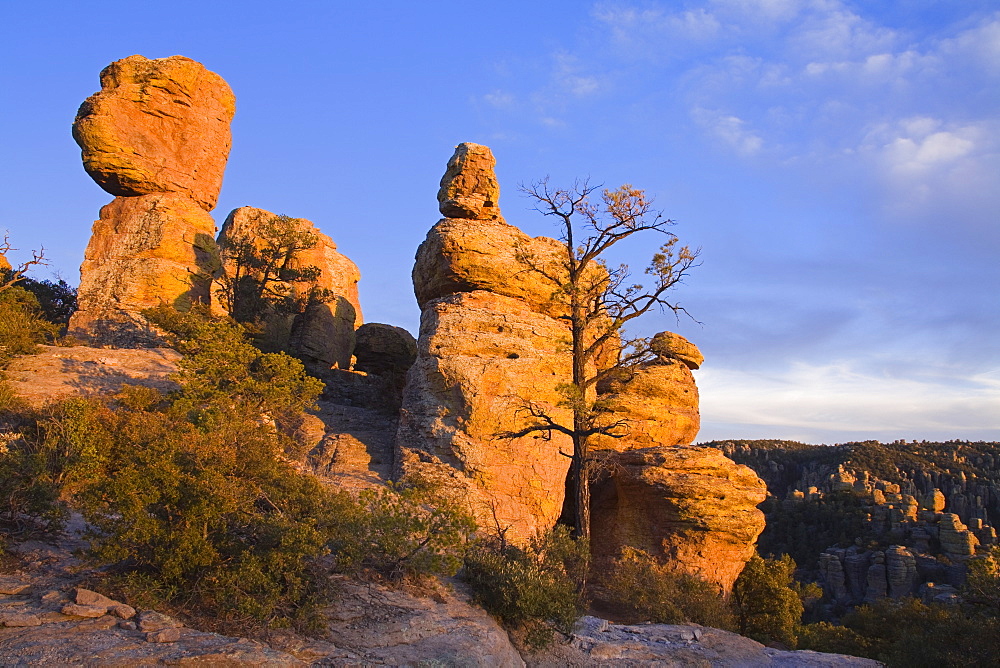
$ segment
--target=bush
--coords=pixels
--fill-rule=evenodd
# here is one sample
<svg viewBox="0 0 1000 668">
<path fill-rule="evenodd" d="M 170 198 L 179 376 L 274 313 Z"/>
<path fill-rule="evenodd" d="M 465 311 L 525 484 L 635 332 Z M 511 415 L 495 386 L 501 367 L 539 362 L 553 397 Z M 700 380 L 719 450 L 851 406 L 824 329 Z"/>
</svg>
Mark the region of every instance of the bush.
<svg viewBox="0 0 1000 668">
<path fill-rule="evenodd" d="M 4 364 L 16 355 L 31 354 L 36 353 L 38 343 L 54 342 L 60 330 L 59 325 L 47 321 L 43 318 L 38 299 L 30 292 L 20 287 L 14 286 L 0 292 L 0 365 Z"/>
<path fill-rule="evenodd" d="M 589 543 L 584 540 L 574 540 L 566 527 L 560 525 L 548 533 L 537 536 L 523 546 L 511 545 L 501 538 L 480 539 L 470 548 L 465 559 L 464 578 L 473 588 L 476 600 L 488 611 L 510 627 L 524 629 L 529 646 L 540 648 L 551 642 L 554 629 L 568 634 L 583 610 L 583 588 L 589 563 Z"/>
<path fill-rule="evenodd" d="M 67 482 L 93 529 L 92 551 L 97 558 L 130 573 L 125 581 L 174 602 L 193 601 L 192 606 L 235 622 L 274 622 L 297 619 L 322 592 L 322 581 L 310 568 L 316 558 L 328 552 L 328 538 L 341 514 L 350 514 L 351 500 L 324 490 L 314 478 L 298 474 L 282 456 L 290 440 L 277 429 L 276 422 L 313 404 L 323 384 L 306 376 L 302 364 L 284 355 L 265 355 L 248 343 L 242 329 L 230 323 L 206 321 L 191 327 L 191 339 L 178 338 L 178 346 L 187 354 L 176 377 L 182 388 L 166 398 L 147 388 L 126 388 L 113 404 L 90 399 L 74 399 L 66 402 L 61 412 L 41 424 L 43 442 L 57 445 L 73 463 Z"/>
<path fill-rule="evenodd" d="M 6 538 L 38 531 L 45 533 L 61 529 L 68 513 L 60 500 L 61 488 L 68 462 L 59 450 L 50 443 L 33 438 L 33 425 L 31 419 L 11 420 L 14 414 L 7 413 L 4 428 L 0 433 L 0 519 L 0 526 Z"/>
<path fill-rule="evenodd" d="M 778 559 L 765 559 L 754 553 L 734 585 L 732 599 L 740 633 L 766 644 L 777 641 L 794 650 L 797 643 L 796 630 L 801 620 L 804 607 L 796 590 L 791 588 L 796 564 L 787 554 Z"/>
<path fill-rule="evenodd" d="M 176 411 L 176 403 L 150 403 L 146 390 L 126 390 L 115 409 L 90 399 L 73 400 L 62 418 L 49 424 L 49 429 L 78 452 L 72 483 L 79 490 L 76 497 L 92 529 L 93 556 L 132 572 L 131 581 L 161 592 L 165 600 L 197 600 L 196 606 L 234 621 L 288 619 L 314 599 L 322 587 L 309 571 L 311 561 L 326 552 L 328 529 L 348 501 L 325 491 L 315 479 L 298 474 L 280 456 L 282 443 L 275 429 L 259 423 L 253 415 L 237 413 L 206 428 L 187 419 L 187 411 Z"/>
<path fill-rule="evenodd" d="M 359 496 L 357 512 L 340 528 L 339 539 L 334 544 L 341 569 L 366 568 L 393 579 L 434 575 L 454 575 L 462 565 L 468 539 L 476 528 L 475 520 L 457 503 L 443 500 L 435 494 L 436 489 L 417 482 L 404 480 L 399 484 L 391 484 L 385 489 L 364 490 Z"/>
<path fill-rule="evenodd" d="M 823 651 L 835 651 L 877 659 L 892 667 L 918 668 L 995 666 L 1000 652 L 1000 618 L 976 616 L 956 605 L 925 604 L 911 597 L 900 600 L 883 599 L 873 604 L 862 606 L 843 617 L 843 630 L 823 624 L 805 626 L 801 636 L 803 647 Z"/>
<path fill-rule="evenodd" d="M 726 629 L 733 629 L 733 617 L 718 587 L 698 577 L 670 570 L 644 551 L 626 547 L 613 565 L 609 576 L 602 582 L 609 600 L 619 613 L 630 622 L 649 622 L 673 624 L 689 622 Z"/>
</svg>

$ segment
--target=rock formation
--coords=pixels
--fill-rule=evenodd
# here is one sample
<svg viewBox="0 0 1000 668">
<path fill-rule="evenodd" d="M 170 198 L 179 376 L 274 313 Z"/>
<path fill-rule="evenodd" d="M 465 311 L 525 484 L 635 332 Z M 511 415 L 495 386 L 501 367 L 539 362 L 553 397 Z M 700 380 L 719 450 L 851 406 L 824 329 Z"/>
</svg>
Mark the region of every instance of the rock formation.
<svg viewBox="0 0 1000 668">
<path fill-rule="evenodd" d="M 101 91 L 88 98 L 81 106 L 73 126 L 73 136 L 82 149 L 85 169 L 98 184 L 112 195 L 127 197 L 158 193 L 180 193 L 196 202 L 205 211 L 211 211 L 216 204 L 231 143 L 230 123 L 235 111 L 235 99 L 229 87 L 221 77 L 193 60 L 180 56 L 152 60 L 136 55 L 112 63 L 100 73 Z"/>
<path fill-rule="evenodd" d="M 737 465 L 715 449 L 688 445 L 634 449 L 619 453 L 602 453 L 599 468 L 607 471 L 592 486 L 592 549 L 596 561 L 607 563 L 625 546 L 637 547 L 684 571 L 698 575 L 728 591 L 753 553 L 755 541 L 764 528 L 764 514 L 755 507 L 766 498 L 766 486 L 748 467 Z"/>
<path fill-rule="evenodd" d="M 336 366 L 346 369 L 350 366 L 354 343 L 354 331 L 361 324 L 362 318 L 357 286 L 360 276 L 357 266 L 338 251 L 336 245 L 330 237 L 322 233 L 307 219 L 286 219 L 293 233 L 310 240 L 311 246 L 297 251 L 287 264 L 284 257 L 278 257 L 269 270 L 277 275 L 284 266 L 294 270 L 315 269 L 316 276 L 304 281 L 275 282 L 263 287 L 287 295 L 295 307 L 283 310 L 271 309 L 263 314 L 267 342 L 275 348 L 288 350 L 311 365 L 321 369 Z M 218 239 L 222 271 L 233 280 L 259 284 L 265 281 L 259 268 L 240 266 L 238 247 L 244 244 L 254 244 L 258 250 L 270 244 L 268 251 L 283 253 L 283 243 L 267 227 L 278 215 L 253 207 L 241 207 L 231 212 L 224 223 Z M 226 288 L 217 280 L 215 300 L 220 310 L 228 300 L 218 299 L 219 291 Z M 310 304 L 309 293 L 324 295 L 319 301 Z M 241 291 L 245 283 L 229 288 Z"/>
<path fill-rule="evenodd" d="M 481 525 L 508 529 L 510 538 L 523 539 L 553 526 L 562 509 L 569 459 L 558 453 L 572 449 L 568 437 L 560 434 L 547 441 L 542 433 L 513 436 L 524 424 L 524 408 L 535 401 L 565 419 L 565 411 L 554 407 L 561 399 L 554 385 L 569 380 L 569 359 L 556 353 L 568 336 L 566 325 L 548 315 L 544 306 L 551 301 L 551 291 L 530 270 L 518 271 L 520 254 L 555 257 L 559 243 L 551 239 L 533 239 L 503 220 L 498 204 L 499 190 L 494 172 L 495 161 L 488 147 L 462 143 L 449 162 L 437 197 L 444 217 L 431 230 L 417 252 L 413 273 L 414 289 L 422 314 L 416 362 L 410 370 L 404 395 L 398 442 L 401 450 L 398 460 L 403 473 L 433 469 L 467 494 Z"/>
<path fill-rule="evenodd" d="M 214 222 L 208 213 L 217 201 L 230 144 L 229 124 L 236 108 L 233 94 L 222 78 L 192 60 L 178 56 L 155 60 L 133 55 L 110 65 L 101 72 L 101 90 L 82 103 L 73 126 L 73 135 L 82 150 L 85 169 L 100 186 L 117 198 L 102 209 L 85 254 L 78 297 L 79 307 L 70 324 L 72 334 L 126 345 L 156 340 L 139 311 L 165 303 L 182 309 L 209 300 L 209 284 L 215 265 Z"/>
<path fill-rule="evenodd" d="M 398 474 L 427 475 L 466 495 L 482 525 L 506 532 L 507 539 L 520 540 L 553 526 L 562 510 L 571 442 L 566 434 L 522 433 L 534 408 L 567 425 L 572 421 L 556 387 L 570 380 L 569 330 L 560 317 L 567 309 L 540 271 L 559 272 L 564 249 L 558 240 L 531 237 L 504 221 L 499 208 L 493 156 L 485 146 L 461 144 L 450 161 L 437 196 L 444 219 L 435 224 L 418 250 L 413 273 L 415 294 L 423 312 L 416 357 L 405 387 L 397 444 Z M 754 507 L 764 499 L 764 484 L 746 467 L 738 466 L 717 451 L 689 446 L 699 428 L 698 395 L 691 372 L 703 362 L 698 348 L 678 335 L 663 332 L 653 340 L 656 362 L 623 374 L 597 389 L 607 395 L 607 405 L 630 426 L 626 438 L 594 438 L 605 475 L 595 488 L 591 531 L 596 556 L 611 559 L 625 545 L 634 545 L 729 589 L 752 552 L 755 539 L 763 528 L 763 515 Z M 604 360 L 617 359 L 618 350 L 608 350 Z"/>
<path fill-rule="evenodd" d="M 682 342 L 691 359 L 698 358 L 698 364 L 687 362 L 674 355 L 660 354 L 657 361 L 627 373 L 599 388 L 610 410 L 628 420 L 628 435 L 624 438 L 596 436 L 593 440 L 593 447 L 616 450 L 688 444 L 694 440 L 700 428 L 699 396 L 691 370 L 700 364 L 701 354 L 695 346 L 679 335 L 664 331 L 654 337 L 654 345 L 666 339 Z"/>
</svg>

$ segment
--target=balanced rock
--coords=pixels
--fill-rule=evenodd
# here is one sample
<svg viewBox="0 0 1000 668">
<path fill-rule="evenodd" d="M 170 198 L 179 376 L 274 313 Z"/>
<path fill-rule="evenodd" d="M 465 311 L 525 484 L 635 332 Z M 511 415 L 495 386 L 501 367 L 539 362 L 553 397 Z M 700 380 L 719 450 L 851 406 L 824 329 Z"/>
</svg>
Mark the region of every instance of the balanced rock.
<svg viewBox="0 0 1000 668">
<path fill-rule="evenodd" d="M 443 179 L 438 197 L 440 212 L 446 217 L 432 227 L 418 250 L 412 275 L 417 302 L 423 308 L 429 301 L 459 292 L 483 290 L 522 300 L 535 311 L 557 317 L 566 313 L 566 307 L 559 298 L 558 286 L 544 276 L 563 276 L 566 252 L 562 242 L 546 237 L 531 237 L 503 220 L 497 201 L 499 192 L 494 171 L 495 161 L 488 148 L 473 144 L 462 144 L 457 147 Z M 599 277 L 605 269 L 595 266 L 594 274 Z"/>
<path fill-rule="evenodd" d="M 297 218 L 284 218 L 291 232 L 311 241 L 303 246 L 298 242 L 293 256 L 275 257 L 270 270 L 272 277 L 287 269 L 300 270 L 315 268 L 315 276 L 303 281 L 276 282 L 264 288 L 281 292 L 300 305 L 292 312 L 272 310 L 262 314 L 269 344 L 281 349 L 287 349 L 318 366 L 348 368 L 355 343 L 354 331 L 361 324 L 362 318 L 357 286 L 360 276 L 357 266 L 339 251 L 331 238 L 321 232 L 308 220 Z M 258 285 L 264 280 L 262 269 L 240 265 L 240 248 L 248 244 L 256 246 L 262 255 L 274 255 L 274 249 L 281 247 L 274 225 L 280 219 L 276 214 L 253 207 L 241 207 L 231 212 L 224 223 L 218 239 L 222 272 L 229 277 L 232 290 L 244 290 L 249 282 Z M 216 281 L 216 301 L 224 309 L 228 299 L 219 299 L 220 290 L 224 290 L 224 281 Z M 320 302 L 310 302 L 309 294 L 324 294 Z"/>
<path fill-rule="evenodd" d="M 542 407 L 559 420 L 567 420 L 566 410 L 555 408 L 561 398 L 554 386 L 570 378 L 569 357 L 558 352 L 566 327 L 560 322 L 529 309 L 523 301 L 485 291 L 461 292 L 431 302 L 423 308 L 416 361 L 410 370 L 404 394 L 397 443 L 402 450 L 402 473 L 432 474 L 427 469 L 437 467 L 439 475 L 465 490 L 471 507 L 483 526 L 509 527 L 509 538 L 524 539 L 553 526 L 562 508 L 569 459 L 559 453 L 572 450 L 568 437 L 558 434 L 549 439 L 542 432 L 516 435 L 526 424 L 531 406 Z"/>
<path fill-rule="evenodd" d="M 766 486 L 750 468 L 736 464 L 715 448 L 688 446 L 650 447 L 619 452 L 599 453 L 598 470 L 604 471 L 592 487 L 592 550 L 598 563 L 609 563 L 625 545 L 642 549 L 683 571 L 702 577 L 728 592 L 754 551 L 754 543 L 764 528 L 764 515 L 756 506 L 766 498 Z"/>
<path fill-rule="evenodd" d="M 85 253 L 78 293 L 78 308 L 70 321 L 70 332 L 81 337 L 117 338 L 111 342 L 127 348 L 130 338 L 141 343 L 154 336 L 139 311 L 164 304 L 185 310 L 195 303 L 208 303 L 212 273 L 217 263 L 214 238 L 215 226 L 211 216 L 186 195 L 171 193 L 161 193 L 134 197 L 119 197 L 102 208 Z"/>
<path fill-rule="evenodd" d="M 100 73 L 101 90 L 87 99 L 80 108 L 73 126 L 73 135 L 82 150 L 85 169 L 103 189 L 115 196 L 135 196 L 156 193 L 183 193 L 209 212 L 216 204 L 231 143 L 230 123 L 235 111 L 235 97 L 225 81 L 196 61 L 180 56 L 151 60 L 135 54 L 111 64 Z"/>
<path fill-rule="evenodd" d="M 462 143 L 456 147 L 455 152 L 448 163 L 446 171 L 441 181 L 438 197 L 440 211 L 445 217 L 478 220 L 489 220 L 499 217 L 499 187 L 495 174 L 495 159 L 488 147 L 472 143 Z"/>
</svg>

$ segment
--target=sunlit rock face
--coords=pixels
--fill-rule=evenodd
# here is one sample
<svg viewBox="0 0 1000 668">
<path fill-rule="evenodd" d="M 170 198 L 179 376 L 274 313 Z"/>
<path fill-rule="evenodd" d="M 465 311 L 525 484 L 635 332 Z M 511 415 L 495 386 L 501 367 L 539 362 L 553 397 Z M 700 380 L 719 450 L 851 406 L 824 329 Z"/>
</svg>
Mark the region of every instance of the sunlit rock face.
<svg viewBox="0 0 1000 668">
<path fill-rule="evenodd" d="M 117 199 L 100 210 L 81 270 L 79 309 L 69 324 L 72 335 L 122 346 L 154 343 L 157 335 L 140 314 L 143 309 L 164 304 L 184 309 L 210 300 L 210 279 L 216 265 L 214 239 L 216 226 L 209 214 L 217 199 L 230 146 L 230 123 L 236 106 L 233 94 L 223 79 L 193 60 L 179 56 L 155 60 L 134 55 L 109 65 L 101 74 L 101 90 L 82 103 L 73 126 L 73 135 L 82 150 L 83 166 L 96 182 Z"/>
<path fill-rule="evenodd" d="M 355 343 L 354 331 L 363 323 L 358 291 L 360 273 L 355 263 L 339 252 L 333 240 L 305 219 L 293 218 L 288 221 L 296 232 L 303 233 L 314 241 L 314 245 L 297 252 L 288 266 L 292 269 L 315 267 L 319 271 L 314 279 L 302 282 L 275 283 L 273 287 L 286 293 L 294 299 L 308 295 L 314 288 L 328 292 L 326 301 L 305 307 L 299 312 L 270 312 L 264 317 L 268 340 L 273 347 L 290 351 L 316 367 L 329 369 L 334 366 L 344 369 L 349 368 Z M 258 245 L 263 244 L 261 230 L 278 215 L 255 207 L 240 207 L 229 214 L 219 234 L 218 243 L 222 272 L 234 276 L 236 271 L 234 244 L 246 239 Z M 249 270 L 247 278 L 260 280 L 259 272 Z M 222 310 L 223 305 L 217 302 L 217 308 Z M 216 290 L 221 289 L 217 280 Z"/>
<path fill-rule="evenodd" d="M 100 73 L 101 89 L 82 104 L 73 126 L 73 135 L 82 150 L 85 169 L 98 184 L 112 195 L 128 197 L 156 193 L 176 193 L 186 195 L 207 212 L 215 208 L 231 143 L 230 123 L 235 113 L 235 97 L 225 81 L 196 61 L 180 56 L 152 60 L 136 55 L 112 63 Z"/>
<path fill-rule="evenodd" d="M 547 275 L 559 275 L 566 251 L 560 241 L 543 237 L 532 238 L 506 222 L 500 214 L 493 156 L 485 146 L 462 144 L 450 160 L 438 196 L 443 219 L 433 227 L 418 250 L 413 275 L 415 294 L 423 312 L 415 362 L 408 375 L 397 438 L 397 474 L 430 477 L 468 500 L 483 527 L 506 532 L 507 539 L 524 540 L 537 531 L 551 529 L 561 514 L 572 443 L 566 434 L 523 433 L 524 426 L 538 422 L 528 410 L 541 411 L 566 426 L 573 422 L 557 388 L 572 378 L 566 308 Z M 597 562 L 609 563 L 626 544 L 641 548 L 679 569 L 702 576 L 728 590 L 752 553 L 755 540 L 763 528 L 763 515 L 755 506 L 765 498 L 765 484 L 747 467 L 739 466 L 714 449 L 689 447 L 699 429 L 698 392 L 691 372 L 704 361 L 696 346 L 677 334 L 663 332 L 652 339 L 652 361 L 615 376 L 596 388 L 610 414 L 628 424 L 621 438 L 592 437 L 600 477 L 595 481 L 591 532 Z M 614 365 L 619 354 L 617 341 L 597 359 L 601 369 Z"/>
<path fill-rule="evenodd" d="M 559 453 L 572 450 L 568 436 L 556 435 L 549 440 L 542 433 L 515 435 L 527 422 L 526 405 L 534 401 L 564 421 L 567 411 L 555 407 L 560 398 L 555 386 L 570 379 L 570 359 L 559 351 L 569 337 L 565 324 L 547 314 L 542 305 L 550 300 L 551 290 L 529 271 L 517 272 L 519 253 L 557 252 L 558 241 L 532 239 L 504 221 L 499 210 L 494 161 L 488 147 L 462 143 L 449 163 L 438 197 L 444 219 L 434 226 L 419 249 L 413 274 L 415 292 L 422 311 L 416 361 L 408 374 L 398 435 L 400 472 L 438 477 L 465 496 L 483 526 L 506 528 L 511 539 L 524 539 L 553 526 L 561 511 L 569 459 Z"/>
<path fill-rule="evenodd" d="M 165 304 L 185 311 L 194 303 L 208 303 L 212 270 L 216 264 L 214 239 L 215 225 L 212 217 L 192 200 L 181 194 L 161 193 L 132 197 L 119 197 L 102 208 L 85 253 L 78 293 L 78 308 L 70 321 L 70 331 L 75 335 L 125 347 L 155 342 L 156 335 L 140 314 L 141 310 Z"/>
<path fill-rule="evenodd" d="M 678 570 L 700 576 L 728 592 L 753 552 L 756 540 L 764 528 L 764 515 L 756 506 L 766 498 L 766 486 L 751 469 L 733 462 L 716 449 L 687 445 L 650 447 L 617 452 L 601 452 L 597 464 L 602 472 L 592 488 L 592 550 L 598 563 L 609 563 L 625 545 L 642 549 Z"/>
</svg>

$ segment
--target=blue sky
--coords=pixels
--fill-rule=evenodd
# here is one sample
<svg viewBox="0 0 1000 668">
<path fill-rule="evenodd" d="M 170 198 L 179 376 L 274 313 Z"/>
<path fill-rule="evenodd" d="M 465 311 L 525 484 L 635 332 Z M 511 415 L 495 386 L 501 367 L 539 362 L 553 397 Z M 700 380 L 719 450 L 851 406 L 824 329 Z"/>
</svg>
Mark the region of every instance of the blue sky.
<svg viewBox="0 0 1000 668">
<path fill-rule="evenodd" d="M 517 185 L 549 175 L 556 184 L 587 176 L 610 187 L 629 182 L 652 193 L 684 242 L 702 247 L 703 264 L 676 295 L 701 324 L 656 314 L 645 319 L 637 333 L 677 330 L 702 347 L 707 363 L 696 373 L 702 396 L 703 440 L 723 438 L 791 438 L 820 444 L 860 439 L 1000 439 L 1000 0 L 865 2 L 834 0 L 707 0 L 699 2 L 254 2 L 11 2 L 0 2 L 0 91 L 5 157 L 0 162 L 0 221 L 22 252 L 44 244 L 53 269 L 75 284 L 93 218 L 110 197 L 85 175 L 69 130 L 76 108 L 99 87 L 98 72 L 111 61 L 131 55 L 192 57 L 226 78 L 237 96 L 234 143 L 215 220 L 237 206 L 250 205 L 313 220 L 360 266 L 364 318 L 416 329 L 419 317 L 409 278 L 415 248 L 438 217 L 434 194 L 454 144 L 468 140 L 489 145 L 497 156 L 504 216 L 533 235 L 554 232 L 516 192 Z M 628 246 L 621 258 L 640 270 L 657 242 Z"/>
</svg>

